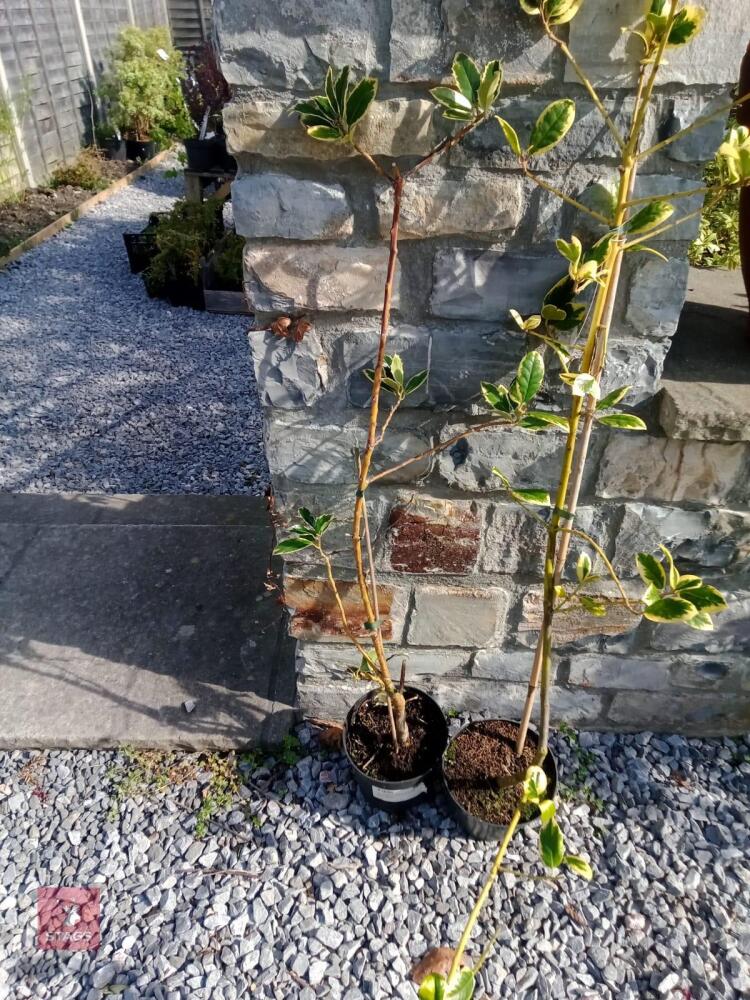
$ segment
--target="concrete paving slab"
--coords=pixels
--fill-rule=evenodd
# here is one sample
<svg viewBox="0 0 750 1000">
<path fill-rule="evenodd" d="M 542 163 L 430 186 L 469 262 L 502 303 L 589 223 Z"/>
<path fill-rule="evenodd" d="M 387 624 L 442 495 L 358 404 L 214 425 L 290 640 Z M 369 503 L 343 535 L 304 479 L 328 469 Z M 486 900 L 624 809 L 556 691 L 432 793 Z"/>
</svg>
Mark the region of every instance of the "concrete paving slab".
<svg viewBox="0 0 750 1000">
<path fill-rule="evenodd" d="M 0 747 L 100 747 L 127 743 L 144 746 L 225 749 L 278 741 L 294 720 L 293 651 L 283 627 L 283 609 L 274 590 L 267 589 L 272 530 L 263 499 L 248 497 L 103 497 L 69 494 L 58 497 L 0 495 L 0 665 L 4 688 L 0 711 Z M 184 702 L 196 702 L 191 714 L 184 709 Z"/>
</svg>

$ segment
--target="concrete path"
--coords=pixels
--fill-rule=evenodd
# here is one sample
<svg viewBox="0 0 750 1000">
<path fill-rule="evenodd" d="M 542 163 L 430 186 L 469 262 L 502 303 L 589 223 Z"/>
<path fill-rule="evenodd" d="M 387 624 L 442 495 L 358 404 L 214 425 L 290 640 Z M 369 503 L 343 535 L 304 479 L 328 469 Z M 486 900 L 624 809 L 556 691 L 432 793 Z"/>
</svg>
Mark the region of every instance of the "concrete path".
<svg viewBox="0 0 750 1000">
<path fill-rule="evenodd" d="M 0 494 L 0 746 L 5 748 L 114 746 L 123 743 L 156 747 L 231 748 L 278 741 L 293 722 L 294 679 L 291 647 L 281 627 L 283 614 L 275 592 L 266 588 L 271 542 L 270 523 L 263 498 L 189 495 L 128 496 Z M 197 703 L 189 714 L 185 701 Z"/>
</svg>

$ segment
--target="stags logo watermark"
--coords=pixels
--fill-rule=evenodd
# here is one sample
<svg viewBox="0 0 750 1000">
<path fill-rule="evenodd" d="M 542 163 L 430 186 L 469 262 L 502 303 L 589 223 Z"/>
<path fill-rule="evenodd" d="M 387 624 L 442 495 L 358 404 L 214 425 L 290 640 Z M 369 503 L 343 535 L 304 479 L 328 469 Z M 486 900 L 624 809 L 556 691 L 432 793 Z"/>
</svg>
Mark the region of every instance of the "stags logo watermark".
<svg viewBox="0 0 750 1000">
<path fill-rule="evenodd" d="M 95 950 L 100 947 L 100 890 L 96 888 L 54 887 L 39 887 L 37 891 L 37 918 L 38 922 L 37 941 L 39 949 L 48 950 L 78 951 Z"/>
</svg>

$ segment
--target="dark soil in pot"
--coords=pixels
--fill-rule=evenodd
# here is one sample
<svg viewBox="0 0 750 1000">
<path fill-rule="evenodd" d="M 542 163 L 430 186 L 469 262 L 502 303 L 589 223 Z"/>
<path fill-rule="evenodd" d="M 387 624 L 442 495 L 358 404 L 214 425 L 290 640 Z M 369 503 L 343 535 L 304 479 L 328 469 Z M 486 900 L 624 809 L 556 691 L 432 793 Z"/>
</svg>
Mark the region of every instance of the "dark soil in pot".
<svg viewBox="0 0 750 1000">
<path fill-rule="evenodd" d="M 408 686 L 405 690 L 407 718 L 411 739 L 408 746 L 396 750 L 393 745 L 387 706 L 380 703 L 376 692 L 371 692 L 358 701 L 349 712 L 344 731 L 344 749 L 354 769 L 355 777 L 369 800 L 382 808 L 402 808 L 423 800 L 430 790 L 431 780 L 447 744 L 448 731 L 445 717 L 436 702 L 424 692 Z"/>
<path fill-rule="evenodd" d="M 519 758 L 515 752 L 518 724 L 504 720 L 486 720 L 472 723 L 459 732 L 449 745 L 443 757 L 443 774 L 450 803 L 455 814 L 472 835 L 488 839 L 498 838 L 511 819 L 520 799 L 522 789 L 520 783 L 506 788 L 498 787 L 498 782 L 525 771 L 533 763 L 537 744 L 537 735 L 529 730 L 524 750 Z M 552 755 L 548 753 L 543 766 L 548 778 L 548 795 L 554 796 L 557 778 L 556 766 Z M 532 806 L 521 822 L 528 822 L 538 817 L 538 810 Z"/>
</svg>

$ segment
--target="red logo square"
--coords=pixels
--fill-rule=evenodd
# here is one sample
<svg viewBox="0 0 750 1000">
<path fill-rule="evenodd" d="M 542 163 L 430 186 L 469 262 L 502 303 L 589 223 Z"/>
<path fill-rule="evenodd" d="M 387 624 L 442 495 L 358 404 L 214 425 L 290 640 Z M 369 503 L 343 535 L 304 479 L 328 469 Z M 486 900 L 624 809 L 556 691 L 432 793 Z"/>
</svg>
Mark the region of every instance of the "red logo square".
<svg viewBox="0 0 750 1000">
<path fill-rule="evenodd" d="M 79 887 L 39 887 L 37 891 L 37 943 L 39 948 L 45 950 L 82 951 L 97 950 L 101 944 L 100 929 L 100 892 L 99 888 Z"/>
</svg>

